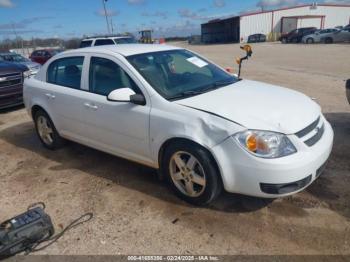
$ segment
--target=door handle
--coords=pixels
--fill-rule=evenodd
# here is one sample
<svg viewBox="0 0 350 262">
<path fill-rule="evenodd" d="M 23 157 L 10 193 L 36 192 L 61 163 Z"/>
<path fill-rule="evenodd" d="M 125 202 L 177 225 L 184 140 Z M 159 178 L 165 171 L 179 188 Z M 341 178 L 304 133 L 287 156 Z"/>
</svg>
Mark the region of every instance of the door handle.
<svg viewBox="0 0 350 262">
<path fill-rule="evenodd" d="M 55 95 L 53 95 L 49 93 L 47 93 L 46 96 L 48 99 L 55 99 Z"/>
<path fill-rule="evenodd" d="M 87 108 L 92 109 L 96 111 L 98 108 L 99 107 L 93 104 L 87 103 L 88 102 L 84 103 L 84 106 Z"/>
</svg>

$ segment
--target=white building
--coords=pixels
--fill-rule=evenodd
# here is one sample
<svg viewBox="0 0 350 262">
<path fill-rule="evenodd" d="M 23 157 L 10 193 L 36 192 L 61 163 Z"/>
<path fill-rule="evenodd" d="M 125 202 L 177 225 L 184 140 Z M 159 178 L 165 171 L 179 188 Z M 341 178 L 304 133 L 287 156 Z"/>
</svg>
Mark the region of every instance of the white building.
<svg viewBox="0 0 350 262">
<path fill-rule="evenodd" d="M 322 4 L 310 4 L 274 10 L 243 14 L 239 16 L 230 17 L 225 19 L 218 19 L 210 21 L 206 24 L 202 24 L 202 41 L 207 43 L 228 42 L 238 42 L 246 38 L 250 35 L 259 33 L 267 36 L 269 41 L 277 40 L 282 33 L 285 33 L 297 28 L 306 27 L 316 27 L 319 29 L 336 27 L 337 26 L 344 26 L 350 23 L 350 5 Z"/>
</svg>

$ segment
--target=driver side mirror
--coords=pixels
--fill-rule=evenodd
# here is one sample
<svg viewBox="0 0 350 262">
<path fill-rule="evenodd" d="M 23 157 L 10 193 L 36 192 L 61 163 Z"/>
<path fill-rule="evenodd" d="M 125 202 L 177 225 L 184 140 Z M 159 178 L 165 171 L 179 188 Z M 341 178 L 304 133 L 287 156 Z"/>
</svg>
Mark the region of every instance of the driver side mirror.
<svg viewBox="0 0 350 262">
<path fill-rule="evenodd" d="M 138 105 L 145 105 L 146 103 L 145 97 L 144 96 L 140 94 L 136 94 L 131 88 L 125 87 L 127 88 L 123 88 L 117 89 L 111 92 L 107 97 L 108 101 L 121 102 L 132 103 Z"/>
</svg>

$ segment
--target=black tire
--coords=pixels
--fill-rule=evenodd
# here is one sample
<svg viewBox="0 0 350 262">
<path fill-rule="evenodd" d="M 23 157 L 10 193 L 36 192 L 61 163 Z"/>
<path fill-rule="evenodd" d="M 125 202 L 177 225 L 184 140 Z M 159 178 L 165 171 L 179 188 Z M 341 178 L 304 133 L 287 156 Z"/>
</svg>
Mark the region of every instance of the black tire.
<svg viewBox="0 0 350 262">
<path fill-rule="evenodd" d="M 325 43 L 328 44 L 332 44 L 333 43 L 333 39 L 329 37 L 325 39 Z"/>
<path fill-rule="evenodd" d="M 37 134 L 41 142 L 45 148 L 52 150 L 58 149 L 63 147 L 66 141 L 59 135 L 51 119 L 47 113 L 43 110 L 39 110 L 35 113 L 34 118 L 35 126 Z M 52 137 L 52 143 L 49 143 L 44 140 L 40 134 L 39 129 L 39 119 L 42 118 L 46 119 L 48 125 L 52 130 L 51 139 Z"/>
<path fill-rule="evenodd" d="M 169 145 L 165 150 L 161 164 L 161 169 L 168 183 L 177 196 L 187 202 L 194 205 L 201 206 L 206 205 L 214 201 L 220 194 L 222 190 L 222 181 L 217 166 L 212 157 L 208 151 L 202 147 L 194 143 L 188 142 L 180 142 Z M 194 156 L 198 161 L 204 170 L 206 183 L 202 193 L 198 196 L 194 197 L 189 196 L 180 191 L 175 184 L 170 174 L 171 170 L 170 166 L 172 157 L 179 152 L 186 152 Z"/>
<path fill-rule="evenodd" d="M 309 44 L 313 44 L 314 43 L 314 39 L 312 38 L 307 38 L 306 43 Z"/>
<path fill-rule="evenodd" d="M 285 44 L 287 43 L 287 39 L 286 38 L 282 38 L 281 41 L 284 45 Z"/>
</svg>

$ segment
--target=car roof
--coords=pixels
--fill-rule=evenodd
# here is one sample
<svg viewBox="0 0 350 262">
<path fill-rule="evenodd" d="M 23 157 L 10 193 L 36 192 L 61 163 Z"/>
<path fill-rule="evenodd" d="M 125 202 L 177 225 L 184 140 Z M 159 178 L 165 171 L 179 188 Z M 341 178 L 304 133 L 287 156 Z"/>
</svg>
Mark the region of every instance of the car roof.
<svg viewBox="0 0 350 262">
<path fill-rule="evenodd" d="M 108 36 L 106 37 L 102 36 L 98 37 L 98 36 L 96 37 L 91 37 L 83 39 L 82 41 L 96 40 L 99 39 L 129 39 L 133 37 L 129 36 Z"/>
<path fill-rule="evenodd" d="M 182 48 L 161 44 L 124 44 L 122 45 L 107 45 L 91 47 L 83 48 L 64 52 L 64 54 L 71 53 L 90 52 L 88 53 L 105 52 L 111 52 L 120 54 L 124 56 L 128 56 L 146 53 L 158 52 L 163 51 L 178 50 L 182 49 Z"/>
</svg>

